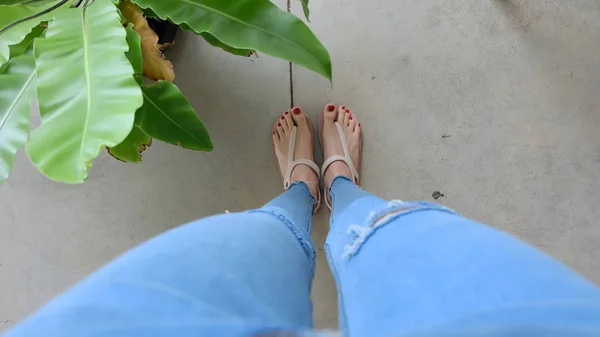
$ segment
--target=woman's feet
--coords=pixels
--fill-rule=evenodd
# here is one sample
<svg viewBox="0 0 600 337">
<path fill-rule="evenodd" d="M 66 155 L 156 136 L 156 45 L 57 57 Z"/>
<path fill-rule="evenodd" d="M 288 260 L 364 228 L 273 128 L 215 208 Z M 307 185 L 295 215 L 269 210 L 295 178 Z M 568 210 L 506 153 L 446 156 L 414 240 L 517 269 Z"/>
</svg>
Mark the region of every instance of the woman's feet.
<svg viewBox="0 0 600 337">
<path fill-rule="evenodd" d="M 340 135 L 334 123 L 338 122 L 340 125 L 346 140 L 351 161 L 354 167 L 358 172 L 360 161 L 361 139 L 361 129 L 360 125 L 352 111 L 343 105 L 339 106 L 333 104 L 329 104 L 325 106 L 322 114 L 320 130 L 320 137 L 325 160 L 333 156 L 345 156 Z M 335 161 L 329 165 L 324 173 L 324 179 L 326 195 L 334 179 L 338 176 L 345 176 L 354 181 L 352 171 L 346 162 L 341 161 Z M 358 184 L 358 180 L 353 182 Z"/>
<path fill-rule="evenodd" d="M 284 111 L 278 118 L 273 128 L 272 137 L 275 154 L 278 161 L 281 174 L 284 179 L 288 169 L 290 152 L 289 148 L 291 140 L 293 127 L 297 127 L 293 160 L 305 159 L 314 162 L 313 149 L 313 143 L 312 126 L 306 114 L 298 106 L 292 109 Z M 301 181 L 305 182 L 308 186 L 312 195 L 318 200 L 319 182 L 317 173 L 307 165 L 297 165 L 292 169 L 290 182 Z"/>
</svg>

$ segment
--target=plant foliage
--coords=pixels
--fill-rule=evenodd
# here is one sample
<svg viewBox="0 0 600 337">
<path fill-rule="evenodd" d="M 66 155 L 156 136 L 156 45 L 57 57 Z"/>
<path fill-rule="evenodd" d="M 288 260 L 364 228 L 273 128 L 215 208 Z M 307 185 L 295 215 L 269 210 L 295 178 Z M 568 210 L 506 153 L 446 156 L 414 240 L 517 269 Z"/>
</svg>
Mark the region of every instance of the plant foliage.
<svg viewBox="0 0 600 337">
<path fill-rule="evenodd" d="M 205 127 L 189 102 L 173 82 L 175 75 L 171 63 L 163 57 L 156 33 L 148 26 L 145 15 L 172 21 L 187 30 L 195 32 L 211 44 L 235 55 L 249 56 L 258 51 L 296 63 L 331 79 L 331 63 L 327 50 L 301 20 L 265 0 L 79 0 L 0 0 L 0 183 L 6 179 L 11 171 L 17 150 L 23 146 L 32 163 L 50 179 L 71 183 L 85 182 L 88 169 L 103 147 L 121 161 L 138 162 L 153 138 L 192 150 L 211 151 L 213 145 Z M 39 107 L 41 124 L 30 132 L 30 105 L 35 99 Z M 309 17 L 308 0 L 301 0 L 305 16 Z M 158 82 L 145 86 L 144 77 Z"/>
<path fill-rule="evenodd" d="M 0 83 L 4 84 L 6 89 L 0 90 L 0 145 L 0 182 L 3 182 L 8 176 L 12 169 L 15 155 L 18 149 L 25 143 L 29 131 L 30 121 L 29 106 L 35 94 L 35 61 L 31 52 L 27 54 L 11 59 L 4 73 L 0 75 Z"/>
<path fill-rule="evenodd" d="M 143 8 L 151 7 L 153 11 L 158 17 L 172 21 L 199 34 L 206 31 L 223 43 L 234 48 L 256 50 L 270 55 L 288 60 L 312 70 L 331 80 L 331 65 L 329 56 L 327 51 L 305 24 L 295 16 L 280 9 L 270 1 L 248 0 L 225 1 L 221 0 L 196 0 L 174 1 L 179 3 L 175 7 L 172 1 L 156 0 L 133 0 Z"/>
<path fill-rule="evenodd" d="M 131 131 L 136 111 L 142 104 L 141 89 L 132 76 L 133 68 L 124 54 L 128 49 L 125 30 L 120 23 L 116 7 L 109 1 L 97 1 L 90 5 L 79 9 L 62 8 L 56 11 L 55 20 L 50 22 L 45 37 L 37 40 L 35 46 L 38 82 L 37 91 L 42 125 L 31 132 L 26 151 L 34 165 L 43 173 L 58 180 L 72 183 L 83 182 L 87 177 L 87 169 L 103 147 L 117 146 Z M 55 78 L 66 77 L 71 80 L 56 86 Z"/>
</svg>

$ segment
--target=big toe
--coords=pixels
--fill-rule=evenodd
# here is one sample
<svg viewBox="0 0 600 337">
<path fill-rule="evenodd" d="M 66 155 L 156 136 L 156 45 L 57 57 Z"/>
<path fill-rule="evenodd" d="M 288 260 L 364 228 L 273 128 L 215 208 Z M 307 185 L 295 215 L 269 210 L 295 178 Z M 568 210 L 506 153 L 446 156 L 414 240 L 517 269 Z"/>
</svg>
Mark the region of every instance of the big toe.
<svg viewBox="0 0 600 337">
<path fill-rule="evenodd" d="M 334 104 L 327 104 L 324 108 L 323 113 L 323 117 L 325 122 L 333 123 L 334 122 L 336 118 L 336 114 L 335 109 L 336 111 L 336 105 Z"/>
<path fill-rule="evenodd" d="M 307 116 L 305 112 L 299 107 L 294 107 L 292 110 L 292 117 L 296 125 L 298 125 L 298 126 L 306 124 L 307 118 Z"/>
</svg>

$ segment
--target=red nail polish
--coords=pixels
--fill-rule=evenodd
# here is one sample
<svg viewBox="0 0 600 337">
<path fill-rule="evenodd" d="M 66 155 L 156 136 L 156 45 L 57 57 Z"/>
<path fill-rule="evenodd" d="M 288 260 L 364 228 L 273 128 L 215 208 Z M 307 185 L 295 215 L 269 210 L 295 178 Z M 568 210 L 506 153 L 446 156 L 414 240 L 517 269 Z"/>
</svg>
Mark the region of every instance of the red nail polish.
<svg viewBox="0 0 600 337">
<path fill-rule="evenodd" d="M 345 106 L 343 105 L 341 106 L 340 107 L 341 110 L 345 110 Z"/>
<path fill-rule="evenodd" d="M 335 110 L 335 106 L 333 105 L 328 105 L 327 107 L 327 111 L 332 112 Z"/>
<path fill-rule="evenodd" d="M 360 123 L 356 124 L 360 127 Z"/>
<path fill-rule="evenodd" d="M 352 120 L 354 118 L 351 116 L 350 115 L 349 120 Z"/>
<path fill-rule="evenodd" d="M 293 113 L 296 114 L 300 114 L 301 112 L 300 108 L 297 107 L 293 109 Z"/>
<path fill-rule="evenodd" d="M 290 111 L 285 111 L 284 115 L 285 114 L 286 116 L 289 112 Z"/>
<path fill-rule="evenodd" d="M 345 110 L 347 114 L 348 113 L 351 111 L 348 109 Z"/>
<path fill-rule="evenodd" d="M 278 122 L 278 124 L 276 125 L 280 126 L 282 125 Z"/>
<path fill-rule="evenodd" d="M 286 118 L 283 116 L 280 117 L 281 121 L 282 120 Z"/>
</svg>

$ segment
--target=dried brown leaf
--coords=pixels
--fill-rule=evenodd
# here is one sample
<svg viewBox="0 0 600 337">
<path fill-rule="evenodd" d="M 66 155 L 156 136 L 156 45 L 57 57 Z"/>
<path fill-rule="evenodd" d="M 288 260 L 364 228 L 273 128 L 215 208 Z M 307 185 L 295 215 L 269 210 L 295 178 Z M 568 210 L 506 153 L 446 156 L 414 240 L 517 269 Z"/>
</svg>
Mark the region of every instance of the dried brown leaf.
<svg viewBox="0 0 600 337">
<path fill-rule="evenodd" d="M 150 28 L 146 19 L 143 15 L 141 8 L 139 6 L 128 1 L 122 1 L 119 6 L 120 10 L 127 21 L 125 24 L 131 23 L 134 25 L 133 29 L 140 35 L 143 64 L 143 75 L 153 80 L 165 80 L 171 82 L 175 79 L 175 74 L 171 62 L 166 59 L 160 49 L 161 45 L 157 44 L 159 39 L 156 33 Z"/>
</svg>

